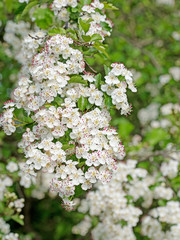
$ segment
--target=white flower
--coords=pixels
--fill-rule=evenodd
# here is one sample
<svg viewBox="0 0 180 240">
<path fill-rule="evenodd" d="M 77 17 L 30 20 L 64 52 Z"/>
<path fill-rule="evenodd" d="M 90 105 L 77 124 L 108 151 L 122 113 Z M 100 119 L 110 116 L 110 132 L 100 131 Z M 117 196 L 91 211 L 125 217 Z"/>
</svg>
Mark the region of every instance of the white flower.
<svg viewBox="0 0 180 240">
<path fill-rule="evenodd" d="M 18 170 L 18 165 L 14 162 L 11 161 L 11 163 L 10 161 L 6 167 L 6 169 L 10 172 L 14 172 Z"/>
</svg>

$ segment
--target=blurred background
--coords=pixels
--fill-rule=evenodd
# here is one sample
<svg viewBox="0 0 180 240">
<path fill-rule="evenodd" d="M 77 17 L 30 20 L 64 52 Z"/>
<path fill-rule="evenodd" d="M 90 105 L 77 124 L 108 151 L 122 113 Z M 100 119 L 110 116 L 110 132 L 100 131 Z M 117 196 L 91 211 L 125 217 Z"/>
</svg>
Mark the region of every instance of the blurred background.
<svg viewBox="0 0 180 240">
<path fill-rule="evenodd" d="M 169 117 L 161 117 L 161 111 L 162 106 L 169 103 L 175 104 L 180 102 L 180 30 L 179 26 L 180 10 L 180 1 L 170 0 L 109 0 L 108 2 L 113 3 L 119 10 L 113 11 L 108 9 L 108 15 L 114 24 L 114 28 L 111 37 L 107 38 L 108 50 L 109 57 L 105 61 L 99 54 L 91 63 L 96 60 L 99 64 L 95 66 L 96 70 L 102 72 L 104 63 L 109 64 L 113 62 L 119 62 L 124 63 L 127 68 L 132 70 L 138 91 L 136 95 L 129 93 L 129 100 L 132 104 L 133 108 L 131 115 L 127 117 L 123 117 L 115 110 L 111 111 L 112 118 L 112 123 L 118 130 L 119 134 L 126 149 L 127 157 L 139 158 L 139 152 L 159 151 L 165 149 L 169 143 L 178 144 L 180 133 L 179 124 L 180 120 L 179 115 L 173 114 Z M 66 212 L 62 209 L 59 198 L 50 198 L 46 193 L 39 194 L 37 190 L 32 194 L 33 189 L 25 190 L 26 196 L 26 205 L 24 210 L 25 218 L 25 226 L 21 227 L 13 223 L 12 229 L 24 233 L 31 232 L 30 236 L 34 236 L 35 240 L 72 240 L 91 239 L 90 234 L 85 237 L 72 234 L 72 226 L 76 224 L 83 218 L 83 214 L 75 212 Z M 14 30 L 14 38 L 9 38 L 5 34 L 8 30 L 7 25 L 9 21 L 14 19 L 14 14 L 19 6 L 15 1 L 7 0 L 0 2 L 0 99 L 1 114 L 3 103 L 9 99 L 11 91 L 14 89 L 18 76 L 20 65 L 16 58 L 19 52 L 18 45 L 18 40 L 24 37 L 18 33 L 18 28 Z M 1 130 L 0 135 L 0 161 L 5 162 L 14 159 L 18 160 L 24 157 L 19 151 L 17 145 L 18 134 L 8 137 Z M 137 233 L 137 239 L 144 240 L 149 238 L 141 237 Z M 147 168 L 152 168 L 146 162 L 142 167 Z M 180 178 L 174 183 L 180 187 Z"/>
</svg>

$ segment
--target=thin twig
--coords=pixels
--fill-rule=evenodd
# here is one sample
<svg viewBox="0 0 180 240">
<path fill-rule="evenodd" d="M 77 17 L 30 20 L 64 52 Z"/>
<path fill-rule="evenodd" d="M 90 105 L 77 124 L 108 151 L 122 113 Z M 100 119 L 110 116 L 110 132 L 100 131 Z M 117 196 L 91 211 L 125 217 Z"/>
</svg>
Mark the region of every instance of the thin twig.
<svg viewBox="0 0 180 240">
<path fill-rule="evenodd" d="M 95 73 L 97 73 L 97 71 L 95 71 L 85 60 L 86 65 Z"/>
</svg>

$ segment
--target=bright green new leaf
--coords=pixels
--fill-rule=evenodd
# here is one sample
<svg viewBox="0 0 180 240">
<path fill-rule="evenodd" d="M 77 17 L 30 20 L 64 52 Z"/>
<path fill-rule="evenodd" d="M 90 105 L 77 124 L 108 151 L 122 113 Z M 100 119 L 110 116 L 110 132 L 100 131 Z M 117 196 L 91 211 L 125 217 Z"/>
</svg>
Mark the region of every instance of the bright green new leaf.
<svg viewBox="0 0 180 240">
<path fill-rule="evenodd" d="M 109 31 L 111 30 L 111 28 L 108 23 L 104 22 L 101 22 L 100 25 L 104 30 Z"/>
<path fill-rule="evenodd" d="M 87 5 L 91 4 L 91 0 L 80 0 L 80 3 L 83 5 Z"/>
<path fill-rule="evenodd" d="M 83 40 L 86 42 L 90 42 L 91 38 L 90 36 L 82 35 Z"/>
<path fill-rule="evenodd" d="M 87 85 L 87 81 L 86 81 L 79 75 L 73 75 L 69 81 L 67 82 L 72 83 L 81 83 Z"/>
<path fill-rule="evenodd" d="M 105 93 L 104 92 L 105 104 L 109 110 L 112 106 L 113 106 L 111 97 L 109 96 Z"/>
<path fill-rule="evenodd" d="M 98 89 L 100 89 L 102 76 L 100 73 L 96 75 L 95 76 L 94 78 L 96 79 L 95 84 Z"/>
<path fill-rule="evenodd" d="M 101 44 L 98 42 L 97 42 L 92 46 L 95 48 L 105 55 L 108 59 L 109 57 L 109 56 L 107 52 L 106 51 L 105 46 L 104 48 L 103 44 Z"/>
<path fill-rule="evenodd" d="M 60 105 L 64 102 L 62 98 L 58 97 L 57 97 L 54 99 L 55 101 L 58 105 L 58 106 L 62 106 Z"/>
<path fill-rule="evenodd" d="M 82 30 L 86 33 L 87 33 L 90 27 L 90 21 L 91 23 L 92 19 L 87 20 L 89 21 L 83 21 L 80 17 L 79 21 L 79 25 L 81 32 Z"/>
<path fill-rule="evenodd" d="M 29 3 L 24 9 L 21 15 L 22 17 L 28 13 L 29 13 L 29 12 L 31 9 L 33 7 L 37 5 L 38 5 L 38 1 L 33 1 Z"/>
<path fill-rule="evenodd" d="M 111 3 L 103 2 L 104 6 L 104 9 L 109 9 L 116 10 L 120 10 Z"/>
<path fill-rule="evenodd" d="M 78 101 L 78 108 L 82 111 L 84 111 L 86 108 L 88 102 L 87 98 L 86 98 L 82 96 L 81 96 Z"/>
<path fill-rule="evenodd" d="M 108 74 L 111 70 L 110 67 L 109 67 L 105 65 L 104 66 L 105 74 L 108 75 Z"/>
<path fill-rule="evenodd" d="M 102 36 L 99 34 L 93 34 L 91 37 L 90 41 L 97 41 L 102 40 Z"/>
<path fill-rule="evenodd" d="M 63 28 L 54 28 L 50 30 L 49 30 L 48 34 L 51 36 L 53 36 L 57 34 L 64 35 L 66 35 L 66 30 Z"/>
</svg>

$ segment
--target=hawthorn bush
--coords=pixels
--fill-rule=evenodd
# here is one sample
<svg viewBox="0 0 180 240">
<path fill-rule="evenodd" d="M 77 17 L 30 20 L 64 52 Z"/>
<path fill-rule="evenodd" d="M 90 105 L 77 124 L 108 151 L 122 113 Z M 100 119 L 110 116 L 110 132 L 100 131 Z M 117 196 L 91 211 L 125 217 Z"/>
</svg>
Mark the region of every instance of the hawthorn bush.
<svg viewBox="0 0 180 240">
<path fill-rule="evenodd" d="M 180 35 L 178 31 L 178 4 L 173 1 L 117 1 L 65 0 L 43 1 L 6 0 L 0 4 L 1 22 L 1 41 L 0 45 L 1 71 L 1 114 L 0 122 L 2 129 L 0 135 L 1 141 L 0 186 L 1 190 L 0 217 L 0 238 L 4 239 L 103 239 L 178 240 L 180 235 L 180 219 L 179 142 L 180 130 L 179 126 L 180 112 L 179 98 L 180 64 L 178 59 Z M 138 93 L 133 83 L 133 76 Z"/>
</svg>

